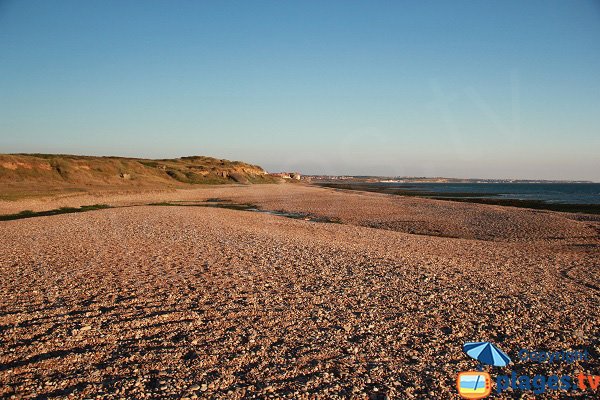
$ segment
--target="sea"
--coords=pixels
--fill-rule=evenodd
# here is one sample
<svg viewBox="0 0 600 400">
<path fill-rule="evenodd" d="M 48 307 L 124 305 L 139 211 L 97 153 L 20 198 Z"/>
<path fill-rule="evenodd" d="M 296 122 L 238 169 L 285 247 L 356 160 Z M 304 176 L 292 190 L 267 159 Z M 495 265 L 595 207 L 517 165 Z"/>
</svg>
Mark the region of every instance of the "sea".
<svg viewBox="0 0 600 400">
<path fill-rule="evenodd" d="M 369 183 L 368 186 L 376 186 L 393 189 L 403 189 L 409 191 L 430 193 L 434 195 L 443 197 L 445 195 L 452 197 L 459 195 L 463 197 L 502 199 L 533 200 L 542 201 L 547 203 L 570 204 L 600 204 L 600 183 L 412 183 L 381 182 L 377 183 Z"/>
</svg>

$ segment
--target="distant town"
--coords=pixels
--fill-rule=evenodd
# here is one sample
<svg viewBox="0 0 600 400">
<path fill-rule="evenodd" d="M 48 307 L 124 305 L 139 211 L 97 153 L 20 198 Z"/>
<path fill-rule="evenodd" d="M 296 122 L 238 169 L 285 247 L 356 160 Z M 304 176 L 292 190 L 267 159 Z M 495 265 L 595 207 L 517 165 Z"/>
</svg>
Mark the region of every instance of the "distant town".
<svg viewBox="0 0 600 400">
<path fill-rule="evenodd" d="M 424 177 L 397 177 L 375 176 L 330 175 L 303 175 L 302 180 L 314 181 L 318 182 L 337 181 L 362 182 L 369 183 L 458 183 L 525 183 L 529 184 L 536 183 L 595 183 L 591 181 L 579 180 L 537 180 L 515 179 L 491 179 L 469 178 Z"/>
</svg>

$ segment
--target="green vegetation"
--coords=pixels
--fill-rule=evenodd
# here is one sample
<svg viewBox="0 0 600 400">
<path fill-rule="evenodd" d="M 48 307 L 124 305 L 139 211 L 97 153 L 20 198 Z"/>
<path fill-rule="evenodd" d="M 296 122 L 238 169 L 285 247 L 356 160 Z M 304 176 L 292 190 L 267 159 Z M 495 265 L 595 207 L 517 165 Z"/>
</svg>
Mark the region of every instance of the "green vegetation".
<svg viewBox="0 0 600 400">
<path fill-rule="evenodd" d="M 313 222 L 330 223 L 341 223 L 339 219 L 317 216 L 305 213 L 288 212 L 283 210 L 264 210 L 255 204 L 245 203 L 234 203 L 228 200 L 212 198 L 205 201 L 197 202 L 185 202 L 181 201 L 171 202 L 158 202 L 146 204 L 150 206 L 183 207 L 206 207 L 227 209 L 239 211 L 246 211 L 263 213 L 295 219 L 299 219 Z M 93 205 L 85 205 L 78 208 L 74 207 L 62 207 L 58 209 L 49 210 L 36 212 L 31 210 L 24 210 L 15 214 L 0 215 L 0 221 L 5 221 L 29 218 L 91 211 L 111 208 L 115 208 L 105 204 L 95 204 Z"/>
<path fill-rule="evenodd" d="M 145 159 L 118 157 L 99 157 L 51 154 L 0 154 L 0 199 L 10 200 L 35 195 L 35 192 L 87 191 L 105 189 L 117 190 L 130 189 L 159 189 L 180 188 L 192 185 L 197 185 L 239 183 L 243 184 L 258 183 L 278 183 L 277 179 L 266 174 L 261 167 L 246 163 L 202 156 L 194 156 L 171 159 Z"/>
<path fill-rule="evenodd" d="M 159 166 L 159 164 L 155 161 L 146 161 L 142 160 L 138 162 L 146 167 L 155 168 Z"/>
<path fill-rule="evenodd" d="M 254 176 L 249 176 L 247 177 L 248 181 L 252 184 L 261 184 L 278 183 L 279 179 L 273 176 L 269 175 L 252 175 Z"/>
<path fill-rule="evenodd" d="M 173 202 L 168 202 L 150 203 L 149 206 L 168 206 L 191 207 L 202 207 L 221 208 L 242 211 L 247 211 L 263 213 L 295 219 L 299 219 L 314 222 L 341 224 L 342 223 L 339 219 L 326 217 L 317 216 L 305 213 L 291 212 L 280 210 L 264 210 L 255 204 L 245 203 L 234 203 L 228 200 L 216 198 L 212 198 L 202 202 L 188 202 L 184 204 Z"/>
<path fill-rule="evenodd" d="M 62 207 L 58 209 L 43 211 L 36 212 L 31 210 L 24 210 L 18 213 L 14 214 L 0 215 L 0 221 L 4 221 L 13 220 L 36 217 L 46 216 L 50 216 L 62 214 L 82 212 L 105 209 L 111 208 L 111 206 L 104 204 L 96 204 L 90 205 L 82 206 L 78 208 L 72 207 Z"/>
<path fill-rule="evenodd" d="M 241 211 L 258 211 L 259 207 L 253 204 L 241 203 L 233 203 L 225 201 L 216 202 L 206 202 L 200 202 L 181 204 L 182 203 L 166 202 L 150 203 L 147 205 L 154 206 L 168 206 L 191 207 L 203 207 L 220 208 L 231 209 Z"/>
</svg>

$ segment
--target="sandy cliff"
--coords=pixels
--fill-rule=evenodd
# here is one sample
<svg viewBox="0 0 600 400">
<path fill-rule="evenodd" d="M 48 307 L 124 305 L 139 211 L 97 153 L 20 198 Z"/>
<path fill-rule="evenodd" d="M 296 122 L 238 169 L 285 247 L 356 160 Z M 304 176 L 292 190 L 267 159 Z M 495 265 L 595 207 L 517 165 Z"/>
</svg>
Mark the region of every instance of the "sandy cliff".
<svg viewBox="0 0 600 400">
<path fill-rule="evenodd" d="M 27 155 L 0 155 L 0 186 L 3 195 L 17 195 L 34 191 L 66 189 L 83 189 L 92 187 L 103 188 L 107 187 L 124 188 L 146 187 L 166 188 L 186 186 L 192 184 L 257 183 L 274 182 L 276 178 L 271 177 L 261 167 L 242 162 L 199 156 L 157 160 L 116 157 L 101 157 L 66 155 L 29 154 Z"/>
</svg>

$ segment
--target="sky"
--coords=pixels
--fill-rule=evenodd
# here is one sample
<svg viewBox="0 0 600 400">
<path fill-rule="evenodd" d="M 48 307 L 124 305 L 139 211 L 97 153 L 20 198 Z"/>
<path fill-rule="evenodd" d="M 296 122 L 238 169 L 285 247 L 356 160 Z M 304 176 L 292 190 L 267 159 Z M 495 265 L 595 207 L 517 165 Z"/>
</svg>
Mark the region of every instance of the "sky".
<svg viewBox="0 0 600 400">
<path fill-rule="evenodd" d="M 353 1 L 227 1 L 88 0 L 62 1 L 0 0 L 0 153 L 31 152 L 164 158 L 192 155 L 205 155 L 256 163 L 271 171 L 299 171 L 306 174 L 332 174 L 543 179 L 582 179 L 600 181 L 600 1 Z"/>
</svg>

